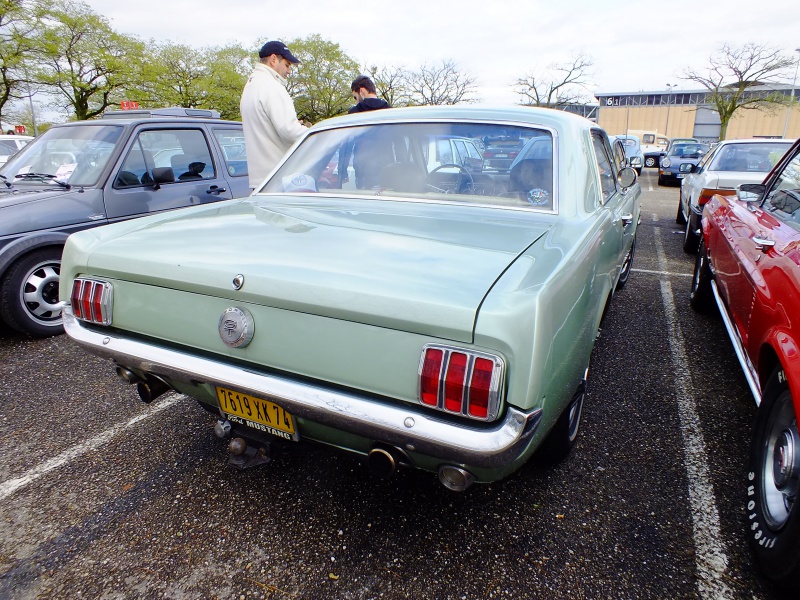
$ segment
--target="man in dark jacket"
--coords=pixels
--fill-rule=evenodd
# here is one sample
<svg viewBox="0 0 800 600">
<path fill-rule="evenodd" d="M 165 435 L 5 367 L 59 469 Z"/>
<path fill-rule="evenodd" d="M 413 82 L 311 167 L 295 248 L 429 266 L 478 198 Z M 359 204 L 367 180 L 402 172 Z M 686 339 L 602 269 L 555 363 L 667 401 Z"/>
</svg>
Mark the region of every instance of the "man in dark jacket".
<svg viewBox="0 0 800 600">
<path fill-rule="evenodd" d="M 357 104 L 349 109 L 347 113 L 354 113 L 389 108 L 390 106 L 386 101 L 377 97 L 376 87 L 370 78 L 366 76 L 359 76 L 351 83 L 351 89 L 353 97 Z"/>
</svg>

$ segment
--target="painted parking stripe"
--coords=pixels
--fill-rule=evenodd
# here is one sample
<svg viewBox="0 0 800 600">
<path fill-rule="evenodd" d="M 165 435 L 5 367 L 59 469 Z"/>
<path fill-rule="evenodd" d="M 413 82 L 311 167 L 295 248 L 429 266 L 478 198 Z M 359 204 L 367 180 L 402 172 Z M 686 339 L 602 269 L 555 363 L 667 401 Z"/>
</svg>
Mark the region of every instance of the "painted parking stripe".
<svg viewBox="0 0 800 600">
<path fill-rule="evenodd" d="M 64 465 L 88 452 L 96 449 L 109 441 L 118 434 L 155 415 L 181 400 L 182 396 L 173 393 L 161 401 L 152 405 L 148 411 L 125 422 L 117 424 L 91 439 L 68 449 L 60 454 L 32 468 L 23 476 L 0 483 L 0 501 L 4 500 L 18 490 L 24 487 L 51 471 Z"/>
<path fill-rule="evenodd" d="M 680 273 L 660 270 L 656 270 L 640 269 L 633 268 L 632 271 L 638 273 L 649 274 L 666 277 L 684 277 L 691 278 L 693 274 L 689 273 Z"/>
<path fill-rule="evenodd" d="M 706 448 L 695 401 L 695 392 L 689 377 L 677 377 L 674 383 L 684 448 L 684 460 L 688 483 L 698 575 L 698 593 L 705 600 L 726 600 L 734 597 L 726 582 L 727 556 L 723 548 L 719 516 L 708 464 Z M 668 331 L 670 350 L 675 372 L 686 374 L 691 372 L 675 305 L 671 283 L 663 278 L 660 283 Z M 661 229 L 655 228 L 655 242 L 659 266 L 666 267 L 666 258 L 661 241 Z"/>
</svg>

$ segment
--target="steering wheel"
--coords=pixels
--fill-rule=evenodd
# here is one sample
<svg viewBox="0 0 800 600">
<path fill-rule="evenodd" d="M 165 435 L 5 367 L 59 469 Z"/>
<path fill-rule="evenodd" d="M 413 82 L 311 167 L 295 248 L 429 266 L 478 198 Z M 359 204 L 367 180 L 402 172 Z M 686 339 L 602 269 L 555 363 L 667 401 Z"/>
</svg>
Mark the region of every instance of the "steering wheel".
<svg viewBox="0 0 800 600">
<path fill-rule="evenodd" d="M 455 193 L 460 193 L 462 189 L 472 188 L 474 185 L 474 181 L 472 175 L 463 166 L 451 163 L 447 163 L 438 166 L 428 173 L 426 183 L 427 187 L 435 191 L 443 193 L 450 193 L 450 190 L 438 187 L 430 183 L 431 176 L 443 169 L 448 168 L 453 168 L 459 171 Z M 466 180 L 461 179 L 466 175 Z M 467 183 L 466 187 L 463 183 Z"/>
</svg>

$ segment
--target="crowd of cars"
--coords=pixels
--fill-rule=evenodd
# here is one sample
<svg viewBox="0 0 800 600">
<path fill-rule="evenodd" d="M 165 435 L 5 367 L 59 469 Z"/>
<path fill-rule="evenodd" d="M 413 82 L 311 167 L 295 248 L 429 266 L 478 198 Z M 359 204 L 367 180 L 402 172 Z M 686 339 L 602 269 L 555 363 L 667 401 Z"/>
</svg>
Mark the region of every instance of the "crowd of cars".
<svg viewBox="0 0 800 600">
<path fill-rule="evenodd" d="M 285 447 L 308 441 L 359 455 L 377 475 L 388 477 L 401 467 L 433 472 L 445 487 L 456 491 L 511 475 L 535 454 L 556 462 L 569 452 L 578 435 L 592 349 L 609 303 L 631 274 L 642 200 L 637 177 L 658 152 L 658 183 L 681 182 L 676 220 L 686 225 L 683 249 L 697 254 L 688 303 L 699 312 L 720 312 L 758 406 L 746 492 L 747 521 L 753 549 L 766 574 L 787 587 L 800 581 L 800 434 L 800 340 L 792 319 L 800 307 L 800 145 L 783 140 L 725 140 L 712 149 L 694 139 L 654 140 L 645 156 L 638 135 L 609 136 L 594 123 L 565 112 L 530 108 L 429 107 L 378 111 L 328 120 L 311 128 L 260 187 L 250 194 L 241 125 L 208 111 L 172 110 L 113 113 L 100 120 L 55 126 L 10 157 L 0 173 L 0 316 L 8 325 L 32 336 L 52 335 L 63 330 L 89 352 L 111 360 L 117 374 L 148 403 L 171 389 L 187 395 L 216 417 L 215 435 L 227 441 L 230 463 L 242 467 L 264 464 Z"/>
</svg>

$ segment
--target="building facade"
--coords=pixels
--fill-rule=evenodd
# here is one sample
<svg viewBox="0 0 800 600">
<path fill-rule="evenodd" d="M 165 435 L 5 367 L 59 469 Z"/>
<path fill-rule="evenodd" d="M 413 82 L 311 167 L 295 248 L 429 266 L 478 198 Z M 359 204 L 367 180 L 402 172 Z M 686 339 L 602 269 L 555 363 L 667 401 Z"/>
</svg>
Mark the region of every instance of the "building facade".
<svg viewBox="0 0 800 600">
<path fill-rule="evenodd" d="M 662 91 L 623 92 L 615 93 L 599 92 L 595 94 L 599 102 L 597 123 L 612 135 L 624 134 L 628 130 L 654 131 L 667 137 L 693 137 L 706 142 L 714 142 L 720 140 L 720 118 L 713 105 L 708 102 L 708 90 L 693 90 L 685 91 L 666 90 Z M 772 105 L 765 109 L 743 108 L 738 109 L 729 123 L 726 139 L 759 138 L 785 138 L 795 139 L 800 137 L 800 88 L 794 88 L 794 101 L 791 106 Z M 779 91 L 785 94 L 788 99 L 792 97 L 792 86 L 777 84 L 755 88 L 746 93 L 757 94 Z"/>
</svg>

